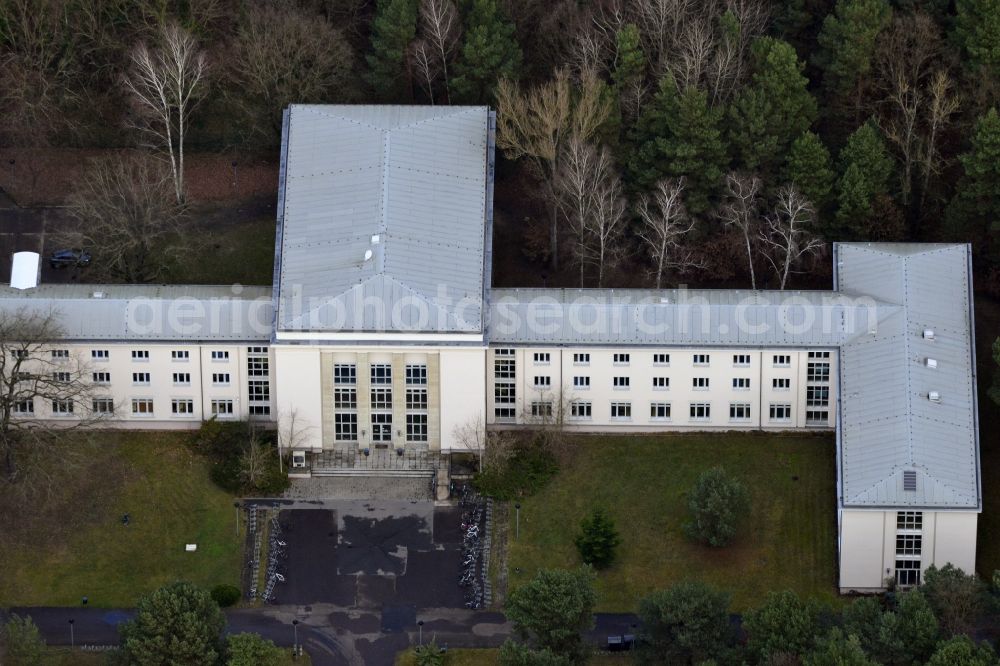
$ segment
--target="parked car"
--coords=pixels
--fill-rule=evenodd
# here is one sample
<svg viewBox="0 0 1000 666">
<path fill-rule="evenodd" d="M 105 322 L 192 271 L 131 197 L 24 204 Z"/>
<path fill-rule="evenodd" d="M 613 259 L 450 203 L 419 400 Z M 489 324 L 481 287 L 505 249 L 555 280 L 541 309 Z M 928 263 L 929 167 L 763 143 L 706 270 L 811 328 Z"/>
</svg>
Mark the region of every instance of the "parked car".
<svg viewBox="0 0 1000 666">
<path fill-rule="evenodd" d="M 89 265 L 91 261 L 91 253 L 78 249 L 62 249 L 51 253 L 49 257 L 49 263 L 52 268 L 77 267 L 84 267 Z"/>
</svg>

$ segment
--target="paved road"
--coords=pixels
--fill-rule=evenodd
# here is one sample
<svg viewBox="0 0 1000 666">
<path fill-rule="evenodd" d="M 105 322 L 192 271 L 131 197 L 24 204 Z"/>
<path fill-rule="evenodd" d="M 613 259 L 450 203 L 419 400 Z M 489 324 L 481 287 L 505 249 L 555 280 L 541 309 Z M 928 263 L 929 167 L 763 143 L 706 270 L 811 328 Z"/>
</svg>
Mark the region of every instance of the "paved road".
<svg viewBox="0 0 1000 666">
<path fill-rule="evenodd" d="M 422 634 L 425 641 L 435 638 L 439 644 L 455 647 L 488 647 L 500 645 L 513 631 L 501 613 L 452 609 L 415 609 L 407 616 L 396 609 L 362 611 L 328 605 L 308 606 L 275 606 L 256 609 L 231 610 L 227 612 L 227 633 L 251 632 L 258 633 L 282 646 L 290 647 L 294 640 L 293 619 L 299 619 L 298 638 L 317 666 L 366 665 L 392 664 L 395 654 L 418 642 L 420 633 L 416 621 L 423 620 Z M 31 616 L 50 645 L 66 645 L 70 643 L 69 619 L 74 619 L 74 639 L 77 646 L 109 646 L 118 644 L 117 625 L 132 617 L 133 611 L 126 609 L 71 608 L 35 607 L 10 609 L 12 613 Z M 625 614 L 597 614 L 595 628 L 586 637 L 597 647 L 602 646 L 607 636 L 634 632 L 636 616 Z"/>
</svg>

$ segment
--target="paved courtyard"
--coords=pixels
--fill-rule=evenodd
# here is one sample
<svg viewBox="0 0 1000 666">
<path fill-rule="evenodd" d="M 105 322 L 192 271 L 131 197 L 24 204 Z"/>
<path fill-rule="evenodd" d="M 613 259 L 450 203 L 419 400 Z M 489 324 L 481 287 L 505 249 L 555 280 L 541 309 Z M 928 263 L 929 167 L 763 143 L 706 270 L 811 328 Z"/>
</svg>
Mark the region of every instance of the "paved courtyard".
<svg viewBox="0 0 1000 666">
<path fill-rule="evenodd" d="M 456 583 L 461 559 L 460 510 L 452 507 L 437 507 L 430 501 L 329 501 L 289 502 L 279 515 L 282 537 L 288 544 L 288 558 L 283 568 L 287 580 L 275 588 L 276 603 L 301 605 L 324 604 L 353 609 L 382 609 L 383 623 L 406 623 L 418 608 L 463 607 L 463 593 Z"/>
</svg>

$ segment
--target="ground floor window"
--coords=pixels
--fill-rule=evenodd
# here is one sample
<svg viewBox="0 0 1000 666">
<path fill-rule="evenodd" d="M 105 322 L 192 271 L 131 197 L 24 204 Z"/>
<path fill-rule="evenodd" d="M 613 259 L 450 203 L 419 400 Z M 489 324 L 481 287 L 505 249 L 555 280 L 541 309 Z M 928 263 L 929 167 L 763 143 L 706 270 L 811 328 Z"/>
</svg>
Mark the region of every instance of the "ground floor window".
<svg viewBox="0 0 1000 666">
<path fill-rule="evenodd" d="M 749 420 L 751 416 L 751 407 L 750 403 L 730 403 L 730 420 Z"/>
<path fill-rule="evenodd" d="M 589 419 L 592 415 L 592 403 L 588 401 L 573 401 L 570 405 L 570 414 L 571 418 L 580 419 Z"/>
<path fill-rule="evenodd" d="M 424 442 L 428 441 L 428 418 L 427 414 L 406 414 L 406 437 L 408 442 Z"/>
<path fill-rule="evenodd" d="M 392 438 L 392 413 L 371 413 L 372 438 L 372 442 L 383 443 L 391 442 Z"/>
<path fill-rule="evenodd" d="M 769 410 L 769 416 L 772 421 L 786 421 L 791 419 L 791 404 L 777 404 L 771 403 Z"/>
<path fill-rule="evenodd" d="M 919 559 L 897 559 L 895 563 L 896 570 L 895 575 L 896 583 L 901 586 L 912 586 L 919 585 L 921 581 L 921 563 Z"/>
<path fill-rule="evenodd" d="M 193 399 L 174 399 L 171 404 L 172 408 L 172 413 L 176 415 L 190 415 L 194 413 Z"/>
<path fill-rule="evenodd" d="M 357 441 L 357 413 L 336 413 L 334 416 L 334 435 L 335 441 Z"/>
<path fill-rule="evenodd" d="M 74 411 L 74 405 L 72 400 L 54 400 L 52 403 L 52 412 L 56 415 L 71 415 Z"/>
<path fill-rule="evenodd" d="M 552 403 L 547 401 L 531 402 L 531 413 L 533 417 L 552 417 Z"/>
<path fill-rule="evenodd" d="M 711 418 L 710 403 L 691 403 L 689 412 L 691 420 L 708 420 Z"/>
<path fill-rule="evenodd" d="M 611 418 L 623 419 L 627 419 L 631 418 L 631 402 L 611 402 Z"/>
<path fill-rule="evenodd" d="M 511 407 L 496 407 L 495 410 L 495 415 L 496 419 L 501 420 L 513 420 L 515 417 L 515 408 Z"/>
<path fill-rule="evenodd" d="M 92 412 L 100 414 L 108 414 L 114 412 L 114 401 L 110 398 L 95 398 L 92 402 Z"/>
<path fill-rule="evenodd" d="M 232 400 L 224 399 L 211 400 L 211 415 L 222 417 L 232 416 L 234 413 L 234 405 Z"/>
<path fill-rule="evenodd" d="M 806 410 L 806 425 L 826 425 L 829 421 L 829 412 L 826 410 Z"/>
<path fill-rule="evenodd" d="M 32 398 L 28 400 L 23 400 L 17 401 L 14 405 L 14 413 L 22 415 L 25 414 L 34 414 L 34 402 Z"/>
<path fill-rule="evenodd" d="M 652 402 L 650 409 L 650 419 L 669 419 L 671 416 L 671 407 L 670 403 L 662 402 Z"/>
<path fill-rule="evenodd" d="M 146 416 L 151 416 L 154 412 L 154 405 L 152 399 L 132 399 L 131 403 L 133 415 Z"/>
</svg>

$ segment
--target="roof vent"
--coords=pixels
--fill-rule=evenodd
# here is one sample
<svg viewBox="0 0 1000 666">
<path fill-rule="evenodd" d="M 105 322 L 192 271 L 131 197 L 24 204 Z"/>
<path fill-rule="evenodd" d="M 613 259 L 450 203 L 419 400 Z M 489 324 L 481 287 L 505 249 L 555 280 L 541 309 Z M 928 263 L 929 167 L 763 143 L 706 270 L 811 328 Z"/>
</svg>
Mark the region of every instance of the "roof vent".
<svg viewBox="0 0 1000 666">
<path fill-rule="evenodd" d="M 915 492 L 917 489 L 917 478 L 916 471 L 912 470 L 903 470 L 903 487 L 904 491 L 908 491 Z"/>
<path fill-rule="evenodd" d="M 935 333 L 933 329 L 928 328 L 923 330 L 922 336 L 925 340 L 932 341 L 935 339 Z"/>
<path fill-rule="evenodd" d="M 373 256 L 373 251 L 369 249 L 365 251 L 364 256 L 364 262 L 367 262 L 371 260 Z"/>
<path fill-rule="evenodd" d="M 106 294 L 102 291 L 96 291 L 92 292 L 91 297 L 95 299 L 101 299 L 105 298 Z"/>
<path fill-rule="evenodd" d="M 928 394 L 929 401 L 936 403 L 940 403 L 941 399 L 940 393 L 937 391 L 930 391 Z"/>
<path fill-rule="evenodd" d="M 376 244 L 380 243 L 380 237 L 379 233 L 371 236 L 371 244 Z"/>
<path fill-rule="evenodd" d="M 936 369 L 938 366 L 938 360 L 929 357 L 925 359 L 925 366 L 930 369 Z"/>
</svg>

